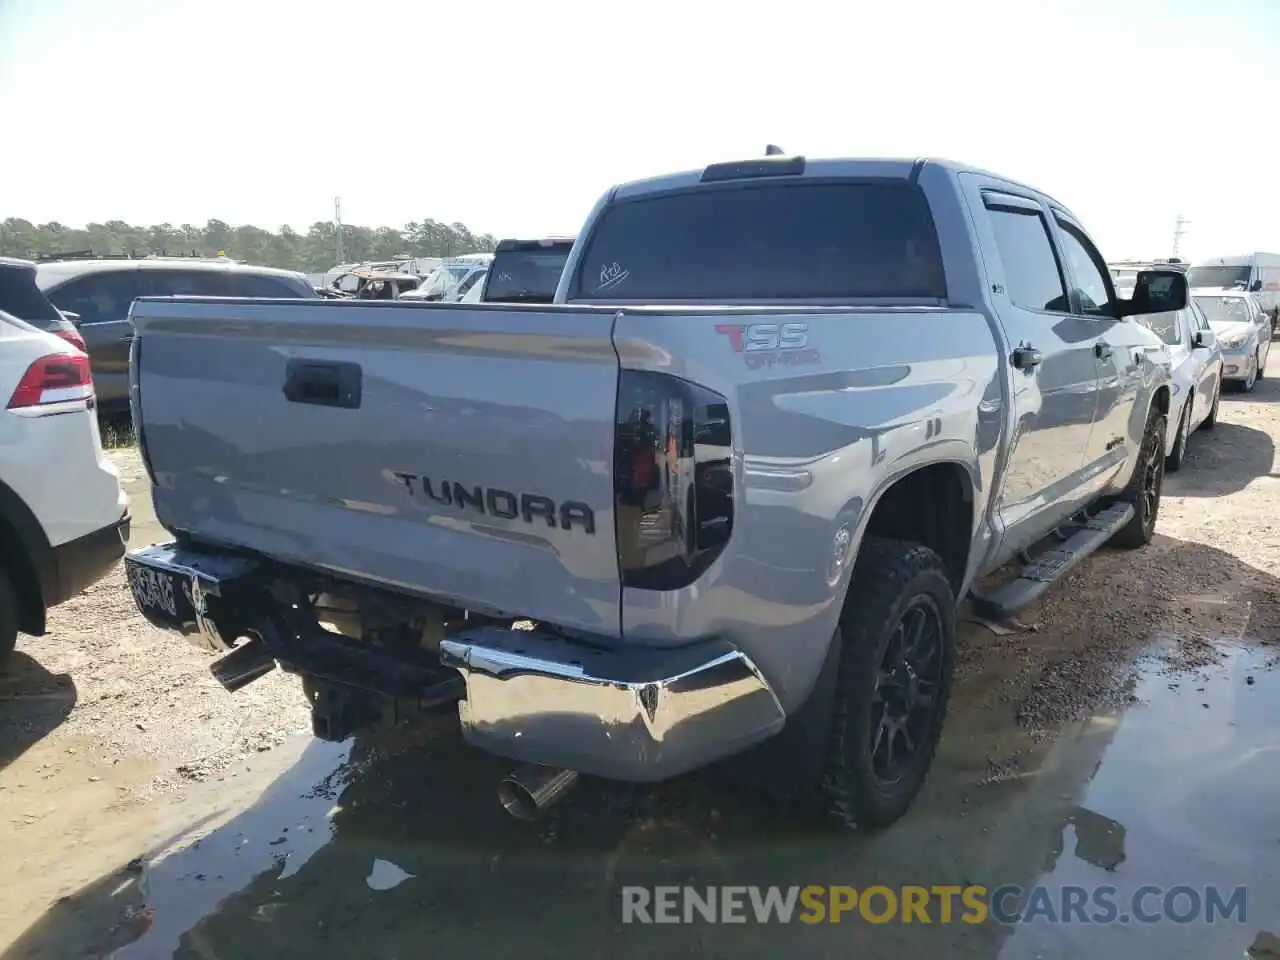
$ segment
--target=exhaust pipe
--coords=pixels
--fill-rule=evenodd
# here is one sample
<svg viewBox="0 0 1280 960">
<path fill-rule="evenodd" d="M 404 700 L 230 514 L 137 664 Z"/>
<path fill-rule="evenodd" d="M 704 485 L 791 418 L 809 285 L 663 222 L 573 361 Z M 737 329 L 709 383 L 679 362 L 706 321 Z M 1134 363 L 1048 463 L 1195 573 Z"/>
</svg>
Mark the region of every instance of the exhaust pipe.
<svg viewBox="0 0 1280 960">
<path fill-rule="evenodd" d="M 215 679 L 229 692 L 235 692 L 272 671 L 277 664 L 270 649 L 260 638 L 250 638 L 211 665 L 210 670 Z"/>
<path fill-rule="evenodd" d="M 518 820 L 532 821 L 565 795 L 577 783 L 578 775 L 577 771 L 533 765 L 526 765 L 515 770 L 500 781 L 498 789 L 499 799 L 505 811 Z"/>
</svg>

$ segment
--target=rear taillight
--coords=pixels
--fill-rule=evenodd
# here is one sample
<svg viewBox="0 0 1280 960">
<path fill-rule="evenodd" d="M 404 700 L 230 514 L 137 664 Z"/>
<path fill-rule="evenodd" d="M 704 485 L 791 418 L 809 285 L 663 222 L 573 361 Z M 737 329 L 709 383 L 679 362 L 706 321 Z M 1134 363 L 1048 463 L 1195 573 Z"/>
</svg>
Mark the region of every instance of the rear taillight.
<svg viewBox="0 0 1280 960">
<path fill-rule="evenodd" d="M 89 358 L 83 354 L 77 355 L 54 354 L 40 358 L 30 365 L 10 398 L 7 406 L 8 410 L 27 410 L 65 404 L 81 404 L 94 398 Z"/>
<path fill-rule="evenodd" d="M 59 329 L 52 332 L 82 352 L 87 353 L 87 348 L 85 342 L 80 334 L 72 327 L 67 329 Z"/>
<path fill-rule="evenodd" d="M 614 479 L 616 527 L 620 573 L 623 586 L 654 590 L 676 590 L 696 580 L 722 551 L 733 529 L 734 499 L 730 420 L 726 398 L 701 386 L 665 374 L 623 370 L 620 378 L 616 416 Z"/>
</svg>

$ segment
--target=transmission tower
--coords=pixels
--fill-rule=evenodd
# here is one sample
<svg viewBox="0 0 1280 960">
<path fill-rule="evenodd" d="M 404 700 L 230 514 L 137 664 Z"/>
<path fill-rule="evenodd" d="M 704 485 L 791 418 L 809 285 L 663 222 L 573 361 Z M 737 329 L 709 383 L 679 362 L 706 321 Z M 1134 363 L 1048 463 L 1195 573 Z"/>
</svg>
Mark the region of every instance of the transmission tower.
<svg viewBox="0 0 1280 960">
<path fill-rule="evenodd" d="M 341 216 L 341 204 L 340 197 L 335 197 L 334 202 L 334 215 L 335 225 L 337 262 L 340 264 L 344 262 L 343 253 L 342 223 Z"/>
<path fill-rule="evenodd" d="M 1173 236 L 1172 251 L 1172 256 L 1176 258 L 1179 257 L 1181 239 L 1186 232 L 1186 226 L 1191 222 L 1179 214 L 1176 218 Z"/>
</svg>

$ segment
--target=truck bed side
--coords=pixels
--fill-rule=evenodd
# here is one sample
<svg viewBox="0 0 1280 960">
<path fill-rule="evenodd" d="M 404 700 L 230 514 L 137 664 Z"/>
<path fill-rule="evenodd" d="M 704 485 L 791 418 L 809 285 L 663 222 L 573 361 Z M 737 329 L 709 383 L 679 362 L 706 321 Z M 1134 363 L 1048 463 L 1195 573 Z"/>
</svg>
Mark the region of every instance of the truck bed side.
<svg viewBox="0 0 1280 960">
<path fill-rule="evenodd" d="M 894 481 L 923 466 L 947 464 L 962 478 L 973 507 L 971 529 L 979 557 L 986 544 L 985 516 L 1004 423 L 1001 394 L 1003 370 L 987 316 L 978 311 L 929 308 L 843 307 L 762 311 L 758 308 L 697 312 L 628 308 L 619 313 L 614 338 L 623 370 L 661 370 L 709 387 L 727 397 L 735 434 L 738 490 L 733 536 L 719 561 L 694 585 L 669 593 L 623 589 L 623 631 L 628 641 L 676 645 L 703 636 L 727 635 L 753 659 L 788 708 L 808 693 L 827 647 L 812 640 L 831 635 L 839 615 L 853 558 L 874 504 Z M 804 347 L 749 351 L 737 339 L 752 328 L 780 329 L 784 325 L 805 338 Z"/>
</svg>

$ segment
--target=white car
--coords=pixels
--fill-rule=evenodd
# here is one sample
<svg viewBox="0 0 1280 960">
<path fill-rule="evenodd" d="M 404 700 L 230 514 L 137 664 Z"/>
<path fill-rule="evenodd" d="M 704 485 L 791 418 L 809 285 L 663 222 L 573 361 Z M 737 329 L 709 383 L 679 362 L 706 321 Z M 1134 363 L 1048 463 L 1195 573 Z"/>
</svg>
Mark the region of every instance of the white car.
<svg viewBox="0 0 1280 960">
<path fill-rule="evenodd" d="M 7 314 L 0 313 L 0 399 L 5 402 L 0 422 L 0 524 L 0 666 L 12 654 L 18 631 L 38 636 L 45 632 L 47 609 L 68 600 L 109 573 L 126 551 L 130 522 L 128 499 L 121 487 L 118 472 L 102 451 L 89 357 L 66 341 Z"/>
<path fill-rule="evenodd" d="M 1272 338 L 1271 322 L 1259 302 L 1252 294 L 1238 290 L 1194 288 L 1190 291 L 1194 302 L 1207 318 L 1218 340 L 1224 358 L 1224 378 L 1243 392 L 1251 392 L 1257 381 L 1265 376 Z"/>
<path fill-rule="evenodd" d="M 1174 395 L 1170 407 L 1166 437 L 1166 470 L 1177 471 L 1183 464 L 1191 434 L 1202 426 L 1210 430 L 1216 425 L 1224 374 L 1224 358 L 1211 324 L 1195 300 L 1191 297 L 1186 308 L 1178 312 L 1144 315 L 1134 318 L 1158 335 L 1169 349 Z"/>
<path fill-rule="evenodd" d="M 472 255 L 465 258 L 457 258 L 444 264 L 424 280 L 419 288 L 402 295 L 401 299 L 446 302 L 459 302 L 477 285 L 481 285 L 488 271 L 492 255 L 487 255 L 489 260 L 476 259 L 479 255 Z"/>
</svg>

